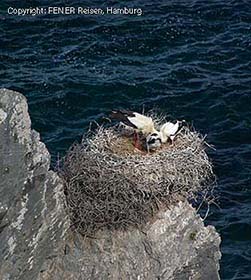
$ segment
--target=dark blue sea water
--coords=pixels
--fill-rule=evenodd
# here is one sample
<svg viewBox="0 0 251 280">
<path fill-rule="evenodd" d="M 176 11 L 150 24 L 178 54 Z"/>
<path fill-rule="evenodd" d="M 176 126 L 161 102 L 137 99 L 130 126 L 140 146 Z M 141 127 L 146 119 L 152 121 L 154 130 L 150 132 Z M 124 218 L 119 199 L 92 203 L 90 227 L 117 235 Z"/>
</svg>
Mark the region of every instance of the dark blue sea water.
<svg viewBox="0 0 251 280">
<path fill-rule="evenodd" d="M 0 50 L 1 86 L 22 92 L 27 97 L 33 126 L 38 131 L 52 154 L 54 164 L 58 153 L 61 157 L 74 140 L 78 140 L 87 129 L 90 121 L 102 122 L 102 117 L 107 115 L 112 108 L 128 108 L 140 111 L 155 108 L 173 117 L 193 121 L 195 128 L 207 136 L 208 142 L 216 146 L 216 150 L 209 151 L 218 179 L 216 195 L 220 196 L 219 202 L 220 208 L 212 208 L 206 223 L 215 225 L 222 238 L 222 249 L 221 274 L 222 279 L 251 279 L 251 0 L 226 1 L 222 0 L 203 1 L 187 0 L 159 1 L 54 1 L 53 6 L 120 7 L 128 6 L 143 9 L 143 16 L 104 15 L 100 16 L 69 15 L 13 16 L 7 15 L 7 7 L 51 6 L 52 1 L 36 1 L 1 1 Z"/>
</svg>

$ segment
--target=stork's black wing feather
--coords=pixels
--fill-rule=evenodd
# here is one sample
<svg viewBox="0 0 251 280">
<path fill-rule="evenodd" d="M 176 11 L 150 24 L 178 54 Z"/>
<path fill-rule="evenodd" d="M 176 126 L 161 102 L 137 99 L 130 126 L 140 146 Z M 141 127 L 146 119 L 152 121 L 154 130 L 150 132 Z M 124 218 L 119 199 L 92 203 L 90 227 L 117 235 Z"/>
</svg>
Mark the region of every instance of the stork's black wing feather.
<svg viewBox="0 0 251 280">
<path fill-rule="evenodd" d="M 128 118 L 129 117 L 135 117 L 135 116 L 134 112 L 126 110 L 115 110 L 111 112 L 110 116 L 113 120 L 114 119 L 118 120 L 122 122 L 126 125 L 131 127 L 137 129 L 137 128 L 133 123 L 132 124 Z"/>
</svg>

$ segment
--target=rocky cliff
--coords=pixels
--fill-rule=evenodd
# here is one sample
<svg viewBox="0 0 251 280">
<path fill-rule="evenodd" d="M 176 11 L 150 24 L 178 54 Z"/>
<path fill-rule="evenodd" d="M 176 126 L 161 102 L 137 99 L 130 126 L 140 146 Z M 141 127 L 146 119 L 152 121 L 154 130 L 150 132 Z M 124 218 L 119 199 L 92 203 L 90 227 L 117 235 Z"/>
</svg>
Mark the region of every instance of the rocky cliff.
<svg viewBox="0 0 251 280">
<path fill-rule="evenodd" d="M 165 212 L 160 212 L 154 221 L 146 225 L 145 230 L 141 231 L 134 229 L 126 232 L 114 231 L 116 232 L 104 231 L 98 233 L 95 239 L 85 238 L 70 230 L 70 224 L 64 209 L 64 199 L 62 189 L 62 182 L 55 172 L 49 170 L 50 164 L 50 156 L 44 144 L 40 141 L 39 134 L 31 128 L 31 124 L 25 97 L 19 93 L 3 89 L 0 92 L 0 241 L 0 279 L 7 280 L 18 279 L 22 280 L 37 279 L 126 279 L 218 279 L 219 261 L 221 255 L 219 250 L 220 238 L 212 226 L 205 227 L 202 220 L 187 202 L 180 202 Z"/>
</svg>

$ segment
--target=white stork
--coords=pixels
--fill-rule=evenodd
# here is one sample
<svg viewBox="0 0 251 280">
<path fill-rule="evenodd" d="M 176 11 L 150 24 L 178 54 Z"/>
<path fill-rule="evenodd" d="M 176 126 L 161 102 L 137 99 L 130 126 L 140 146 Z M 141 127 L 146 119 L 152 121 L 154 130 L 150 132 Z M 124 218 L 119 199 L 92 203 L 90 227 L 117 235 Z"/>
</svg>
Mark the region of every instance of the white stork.
<svg viewBox="0 0 251 280">
<path fill-rule="evenodd" d="M 111 118 L 116 119 L 120 121 L 126 125 L 134 129 L 134 146 L 139 149 L 139 137 L 138 133 L 140 132 L 144 135 L 146 136 L 150 134 L 159 134 L 159 133 L 154 127 L 154 123 L 151 117 L 148 117 L 143 115 L 136 112 L 125 110 L 116 110 L 111 112 Z"/>
</svg>

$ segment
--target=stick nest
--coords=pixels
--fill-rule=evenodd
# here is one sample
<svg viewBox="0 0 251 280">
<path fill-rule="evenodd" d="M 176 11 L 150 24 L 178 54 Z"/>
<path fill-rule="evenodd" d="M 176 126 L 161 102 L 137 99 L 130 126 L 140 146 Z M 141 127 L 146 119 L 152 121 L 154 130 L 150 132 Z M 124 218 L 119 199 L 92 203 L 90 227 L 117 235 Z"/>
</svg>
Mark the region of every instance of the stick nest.
<svg viewBox="0 0 251 280">
<path fill-rule="evenodd" d="M 211 164 L 205 150 L 205 140 L 196 132 L 192 132 L 188 128 L 184 128 L 174 141 L 174 147 L 167 143 L 155 152 L 148 153 L 134 149 L 132 137 L 114 127 L 108 128 L 99 127 L 95 133 L 86 135 L 81 144 L 74 144 L 65 156 L 60 173 L 64 181 L 64 190 L 66 197 L 66 206 L 73 225 L 80 233 L 86 236 L 92 236 L 100 229 L 126 229 L 130 226 L 138 227 L 143 225 L 153 217 L 162 208 L 166 208 L 180 200 L 187 199 L 196 199 L 197 195 L 208 191 L 211 181 L 214 177 Z"/>
</svg>

